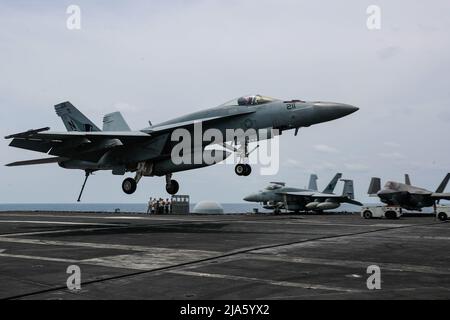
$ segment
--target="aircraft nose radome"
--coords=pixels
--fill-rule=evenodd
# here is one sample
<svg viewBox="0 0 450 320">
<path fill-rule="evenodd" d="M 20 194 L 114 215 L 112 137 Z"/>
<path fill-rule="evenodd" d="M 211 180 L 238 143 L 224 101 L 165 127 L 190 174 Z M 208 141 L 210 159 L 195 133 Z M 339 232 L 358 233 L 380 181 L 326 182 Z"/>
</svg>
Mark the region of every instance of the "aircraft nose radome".
<svg viewBox="0 0 450 320">
<path fill-rule="evenodd" d="M 331 103 L 333 104 L 330 104 L 330 107 L 336 115 L 338 117 L 343 117 L 355 112 L 358 110 L 359 110 L 359 108 L 348 104 L 335 103 Z"/>
<path fill-rule="evenodd" d="M 327 115 L 324 115 L 333 119 L 341 118 L 357 111 L 359 108 L 352 105 L 339 103 L 329 102 L 319 102 L 315 103 L 316 108 L 317 107 L 324 113 Z"/>
<path fill-rule="evenodd" d="M 359 108 L 355 106 L 346 104 L 338 104 L 337 108 L 343 113 L 346 115 L 348 115 L 355 112 L 359 110 Z"/>
<path fill-rule="evenodd" d="M 251 194 L 243 198 L 244 201 L 253 202 L 259 201 L 256 199 L 258 198 L 256 194 Z"/>
</svg>

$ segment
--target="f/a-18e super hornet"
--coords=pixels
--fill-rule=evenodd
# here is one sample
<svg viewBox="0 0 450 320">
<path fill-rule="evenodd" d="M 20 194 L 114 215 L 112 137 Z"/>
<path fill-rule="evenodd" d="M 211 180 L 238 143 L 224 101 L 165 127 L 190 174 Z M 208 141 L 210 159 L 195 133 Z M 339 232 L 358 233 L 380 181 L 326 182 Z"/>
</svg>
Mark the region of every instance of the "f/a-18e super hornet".
<svg viewBox="0 0 450 320">
<path fill-rule="evenodd" d="M 305 210 L 320 211 L 335 209 L 339 207 L 341 203 L 348 203 L 362 206 L 360 202 L 354 200 L 354 189 L 352 180 L 340 179 L 345 182 L 342 195 L 336 195 L 333 192 L 337 183 L 342 176 L 342 173 L 337 173 L 322 192 L 317 192 L 317 175 L 311 174 L 308 189 L 295 188 L 286 186 L 284 182 L 273 182 L 263 190 L 244 197 L 245 201 L 262 203 L 265 209 L 273 209 L 277 214 L 282 209 L 297 212 Z"/>
<path fill-rule="evenodd" d="M 54 157 L 44 159 L 15 162 L 6 166 L 14 166 L 51 163 L 58 163 L 62 168 L 85 170 L 86 176 L 79 199 L 90 174 L 99 170 L 111 170 L 114 175 L 124 175 L 128 172 L 135 172 L 135 178 L 126 178 L 121 187 L 126 194 L 133 194 L 142 176 L 166 176 L 166 191 L 170 194 L 176 194 L 180 188 L 176 180 L 172 180 L 172 173 L 208 166 L 215 163 L 201 161 L 197 163 L 174 163 L 171 154 L 178 141 L 172 141 L 172 133 L 178 129 L 184 129 L 193 134 L 196 125 L 201 123 L 203 132 L 209 129 L 217 129 L 222 133 L 223 137 L 227 137 L 226 130 L 276 130 L 280 135 L 284 130 L 295 129 L 296 135 L 299 128 L 337 119 L 349 115 L 359 109 L 351 105 L 331 102 L 307 102 L 299 100 L 284 101 L 259 95 L 250 95 L 235 99 L 216 107 L 196 112 L 155 125 L 136 131 L 131 130 L 120 113 L 114 113 L 104 116 L 102 131 L 68 101 L 55 106 L 57 114 L 61 117 L 68 132 L 51 132 L 49 127 L 14 134 L 4 138 L 13 139 L 9 146 L 50 154 Z M 249 154 L 248 145 L 249 139 L 245 138 L 242 142 L 235 138 L 223 141 L 223 147 L 231 152 L 220 150 L 221 159 L 228 157 L 233 152 L 238 152 L 241 156 L 235 170 L 236 174 L 245 176 L 250 174 L 251 168 L 247 161 Z M 190 156 L 195 157 L 198 152 L 202 153 L 207 145 L 213 144 L 213 141 L 202 141 L 200 149 L 191 147 Z M 272 134 L 264 138 L 273 138 Z"/>
<path fill-rule="evenodd" d="M 368 192 L 369 196 L 378 196 L 383 203 L 393 206 L 399 206 L 407 210 L 412 210 L 421 211 L 422 208 L 427 207 L 432 207 L 441 200 L 450 200 L 450 193 L 443 193 L 450 179 L 450 173 L 448 173 L 438 187 L 435 192 L 430 191 L 423 188 L 416 187 L 411 185 L 410 179 L 408 174 L 405 174 L 405 183 L 391 181 L 387 181 L 383 189 L 381 189 L 381 179 L 377 177 L 372 177 Z"/>
</svg>

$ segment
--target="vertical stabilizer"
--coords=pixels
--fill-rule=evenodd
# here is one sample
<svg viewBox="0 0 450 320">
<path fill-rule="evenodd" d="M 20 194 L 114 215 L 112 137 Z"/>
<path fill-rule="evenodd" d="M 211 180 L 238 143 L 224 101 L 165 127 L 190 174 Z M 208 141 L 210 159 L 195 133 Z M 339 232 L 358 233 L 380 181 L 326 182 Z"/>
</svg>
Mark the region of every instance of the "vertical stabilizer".
<svg viewBox="0 0 450 320">
<path fill-rule="evenodd" d="M 409 174 L 405 174 L 405 184 L 410 186 L 411 184 L 411 183 L 410 179 Z"/>
<path fill-rule="evenodd" d="M 103 119 L 103 131 L 109 131 L 107 132 L 116 131 L 131 131 L 130 127 L 128 125 L 120 112 L 116 112 L 105 115 Z"/>
<path fill-rule="evenodd" d="M 342 173 L 337 173 L 330 182 L 327 186 L 323 191 L 323 193 L 332 194 L 335 188 L 337 183 L 342 176 Z"/>
<path fill-rule="evenodd" d="M 353 180 L 340 179 L 342 180 L 340 181 L 344 181 L 344 186 L 342 196 L 347 197 L 353 200 L 354 198 L 354 187 Z"/>
<path fill-rule="evenodd" d="M 102 131 L 98 127 L 83 114 L 74 106 L 68 101 L 55 105 L 55 110 L 57 114 L 62 120 L 68 132 L 69 131 L 89 132 L 96 131 Z"/>
<path fill-rule="evenodd" d="M 316 174 L 311 174 L 310 177 L 308 187 L 309 190 L 318 191 L 317 183 L 318 177 Z"/>
<path fill-rule="evenodd" d="M 376 196 L 378 192 L 381 188 L 381 179 L 377 177 L 373 177 L 371 180 L 368 191 L 368 194 L 372 196 Z"/>
</svg>

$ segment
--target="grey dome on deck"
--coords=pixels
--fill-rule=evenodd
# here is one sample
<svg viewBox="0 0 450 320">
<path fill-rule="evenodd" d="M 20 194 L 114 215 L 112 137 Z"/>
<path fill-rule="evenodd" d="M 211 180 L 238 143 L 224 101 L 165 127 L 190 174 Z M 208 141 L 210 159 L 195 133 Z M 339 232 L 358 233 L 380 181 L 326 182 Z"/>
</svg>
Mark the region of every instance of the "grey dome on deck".
<svg viewBox="0 0 450 320">
<path fill-rule="evenodd" d="M 214 201 L 199 201 L 195 206 L 192 212 L 192 213 L 199 214 L 223 214 L 224 210 L 222 206 L 218 203 Z"/>
</svg>

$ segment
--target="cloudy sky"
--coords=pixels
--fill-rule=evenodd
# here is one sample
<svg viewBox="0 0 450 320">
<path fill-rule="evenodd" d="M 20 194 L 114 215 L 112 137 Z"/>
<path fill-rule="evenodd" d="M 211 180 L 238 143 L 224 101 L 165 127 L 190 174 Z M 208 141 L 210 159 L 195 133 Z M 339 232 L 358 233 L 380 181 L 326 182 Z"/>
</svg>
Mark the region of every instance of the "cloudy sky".
<svg viewBox="0 0 450 320">
<path fill-rule="evenodd" d="M 383 179 L 402 180 L 405 172 L 410 173 L 413 184 L 434 189 L 450 169 L 450 43 L 448 35 L 450 28 L 450 4 L 449 0 L 423 1 L 286 1 L 249 0 L 157 1 L 109 2 L 77 1 L 4 1 L 0 3 L 0 136 L 48 125 L 54 130 L 64 130 L 63 124 L 54 112 L 53 105 L 69 100 L 100 126 L 104 113 L 120 110 L 133 129 L 142 129 L 149 119 L 154 123 L 220 104 L 242 94 L 259 93 L 284 99 L 293 98 L 342 102 L 360 106 L 360 111 L 340 120 L 302 129 L 296 138 L 290 131 L 281 137 L 281 169 L 275 177 L 253 174 L 247 178 L 235 176 L 233 166 L 219 166 L 175 174 L 181 185 L 180 194 L 189 193 L 194 202 L 209 199 L 224 202 L 239 202 L 244 195 L 274 180 L 301 187 L 306 185 L 310 172 L 318 173 L 320 188 L 338 171 L 355 180 L 356 196 L 363 201 L 371 200 L 366 195 L 370 177 L 379 176 Z M 74 202 L 82 184 L 83 172 L 64 170 L 54 165 L 16 168 L 0 167 L 0 203 Z M 150 196 L 165 196 L 164 178 L 144 178 L 134 196 L 127 196 L 121 192 L 122 178 L 100 171 L 88 182 L 84 202 L 144 202 Z M 38 153 L 8 147 L 8 140 L 0 143 L 1 163 L 41 157 Z M 81 7 L 81 30 L 68 30 L 66 9 L 71 3 Z M 367 29 L 367 7 L 373 3 L 381 8 L 381 30 Z"/>
</svg>

